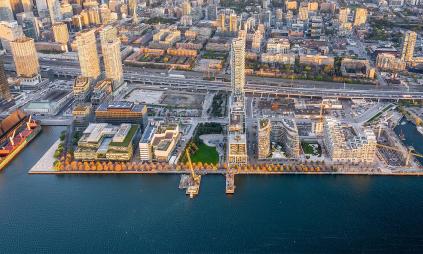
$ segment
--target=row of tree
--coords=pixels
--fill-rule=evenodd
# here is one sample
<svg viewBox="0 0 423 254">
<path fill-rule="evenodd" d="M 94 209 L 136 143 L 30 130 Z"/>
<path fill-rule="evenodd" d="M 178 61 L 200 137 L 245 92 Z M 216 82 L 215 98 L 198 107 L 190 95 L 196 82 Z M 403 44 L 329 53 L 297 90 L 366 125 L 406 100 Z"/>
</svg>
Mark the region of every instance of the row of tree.
<svg viewBox="0 0 423 254">
<path fill-rule="evenodd" d="M 61 171 L 170 171 L 174 170 L 179 171 L 188 171 L 190 167 L 189 163 L 179 163 L 175 165 L 171 165 L 163 162 L 130 162 L 96 161 L 78 161 L 73 159 L 72 156 L 68 155 L 55 162 L 55 169 Z M 328 172 L 335 171 L 334 167 L 326 165 L 322 163 L 298 164 L 273 164 L 269 163 L 265 164 L 252 164 L 240 166 L 229 167 L 226 163 L 222 164 L 215 164 L 198 162 L 192 164 L 193 169 L 197 171 L 216 171 L 220 169 L 227 171 L 231 170 L 239 172 L 315 172 L 319 172 L 323 171 Z"/>
</svg>

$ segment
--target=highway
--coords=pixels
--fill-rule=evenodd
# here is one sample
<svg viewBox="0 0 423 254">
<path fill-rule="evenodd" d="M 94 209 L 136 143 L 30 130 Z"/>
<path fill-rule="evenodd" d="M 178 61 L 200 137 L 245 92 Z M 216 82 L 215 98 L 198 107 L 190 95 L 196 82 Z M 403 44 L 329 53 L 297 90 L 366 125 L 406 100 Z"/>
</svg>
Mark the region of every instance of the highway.
<svg viewBox="0 0 423 254">
<path fill-rule="evenodd" d="M 397 86 L 378 86 L 362 84 L 343 84 L 332 82 L 327 82 L 303 80 L 287 80 L 270 78 L 252 77 L 247 77 L 247 83 L 245 87 L 245 93 L 261 96 L 277 95 L 278 96 L 306 96 L 332 98 L 358 98 L 381 99 L 390 99 L 394 100 L 403 99 L 423 99 L 423 87 L 419 86 L 411 86 L 407 87 Z M 193 91 L 230 91 L 230 83 L 222 81 L 210 81 L 202 80 L 202 73 L 194 72 L 176 72 L 185 75 L 185 78 L 175 77 L 170 77 L 166 74 L 167 70 L 147 69 L 129 66 L 124 66 L 124 78 L 132 86 L 136 86 L 147 89 L 157 89 L 164 90 L 171 89 Z M 72 61 L 39 59 L 42 67 L 42 74 L 52 73 L 58 76 L 71 78 L 80 75 L 79 63 Z M 12 64 L 5 64 L 5 70 L 13 70 Z M 10 56 L 6 56 L 5 62 L 8 63 L 8 59 L 13 62 Z"/>
</svg>

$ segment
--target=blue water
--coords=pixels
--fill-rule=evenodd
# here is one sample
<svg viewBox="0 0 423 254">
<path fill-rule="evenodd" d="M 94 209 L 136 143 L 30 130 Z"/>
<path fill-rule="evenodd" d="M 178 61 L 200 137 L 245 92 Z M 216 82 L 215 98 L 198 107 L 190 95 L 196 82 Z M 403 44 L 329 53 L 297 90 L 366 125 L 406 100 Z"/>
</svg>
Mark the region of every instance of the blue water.
<svg viewBox="0 0 423 254">
<path fill-rule="evenodd" d="M 200 195 L 191 201 L 178 187 L 179 176 L 97 175 L 69 175 L 65 176 L 43 175 L 28 175 L 27 171 L 59 136 L 61 128 L 44 128 L 43 132 L 10 166 L 0 173 L 0 253 L 251 253 L 423 253 L 423 181 L 418 177 L 318 176 L 245 176 L 236 178 L 237 190 L 234 196 L 229 197 L 224 194 L 224 176 L 207 176 L 203 178 Z"/>
</svg>

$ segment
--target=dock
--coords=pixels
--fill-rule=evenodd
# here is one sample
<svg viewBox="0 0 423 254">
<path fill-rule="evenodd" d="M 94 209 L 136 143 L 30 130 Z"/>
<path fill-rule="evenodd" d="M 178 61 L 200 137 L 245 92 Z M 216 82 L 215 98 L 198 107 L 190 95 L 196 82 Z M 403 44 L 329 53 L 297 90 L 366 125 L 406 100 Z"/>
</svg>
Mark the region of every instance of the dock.
<svg viewBox="0 0 423 254">
<path fill-rule="evenodd" d="M 226 194 L 234 194 L 235 190 L 236 185 L 235 187 L 234 181 L 235 175 L 232 173 L 227 173 L 226 176 Z"/>
</svg>

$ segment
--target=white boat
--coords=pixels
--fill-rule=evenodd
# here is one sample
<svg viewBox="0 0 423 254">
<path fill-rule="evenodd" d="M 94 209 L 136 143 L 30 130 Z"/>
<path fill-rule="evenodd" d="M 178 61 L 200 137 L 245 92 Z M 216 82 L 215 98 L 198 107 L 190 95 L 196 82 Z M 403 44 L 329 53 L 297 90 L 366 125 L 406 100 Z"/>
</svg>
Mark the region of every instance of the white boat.
<svg viewBox="0 0 423 254">
<path fill-rule="evenodd" d="M 419 126 L 417 126 L 417 130 L 422 136 L 423 134 L 423 127 Z"/>
</svg>

